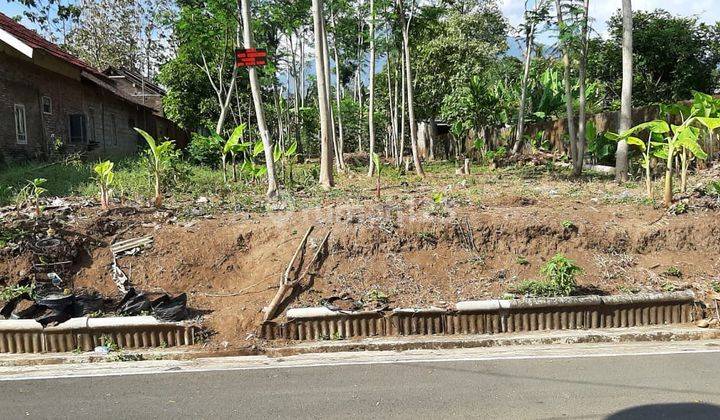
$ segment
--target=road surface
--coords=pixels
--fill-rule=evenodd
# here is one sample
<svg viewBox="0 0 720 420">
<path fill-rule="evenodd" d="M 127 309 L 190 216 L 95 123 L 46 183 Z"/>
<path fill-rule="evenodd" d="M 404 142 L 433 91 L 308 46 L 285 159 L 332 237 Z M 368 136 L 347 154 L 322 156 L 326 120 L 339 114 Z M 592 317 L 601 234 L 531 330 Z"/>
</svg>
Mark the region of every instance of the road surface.
<svg viewBox="0 0 720 420">
<path fill-rule="evenodd" d="M 259 356 L 185 361 L 160 361 L 105 363 L 89 365 L 0 368 L 0 417 L 4 419 L 50 418 L 95 419 L 118 418 L 259 418 L 500 418 L 504 419 L 551 418 L 720 418 L 720 342 L 694 342 L 693 343 L 588 345 L 453 350 L 330 354 L 295 356 L 273 360 Z"/>
</svg>

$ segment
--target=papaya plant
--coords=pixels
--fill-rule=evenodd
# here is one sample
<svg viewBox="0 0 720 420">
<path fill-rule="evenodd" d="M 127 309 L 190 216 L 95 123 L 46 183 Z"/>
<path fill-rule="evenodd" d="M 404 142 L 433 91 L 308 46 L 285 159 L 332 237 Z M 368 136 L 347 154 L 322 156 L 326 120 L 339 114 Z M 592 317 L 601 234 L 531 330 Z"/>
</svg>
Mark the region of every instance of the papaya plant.
<svg viewBox="0 0 720 420">
<path fill-rule="evenodd" d="M 114 163 L 108 160 L 94 165 L 93 169 L 95 173 L 95 177 L 100 190 L 100 197 L 101 207 L 107 210 L 110 206 L 110 188 L 114 180 L 115 175 L 113 171 Z"/>
<path fill-rule="evenodd" d="M 25 188 L 26 188 L 28 192 L 27 196 L 30 198 L 35 209 L 36 216 L 41 216 L 43 208 L 40 205 L 40 198 L 47 190 L 42 186 L 48 181 L 44 178 L 36 178 L 31 181 L 29 181 Z"/>
<path fill-rule="evenodd" d="M 161 207 L 163 202 L 162 187 L 162 178 L 164 173 L 171 165 L 174 145 L 172 141 L 165 141 L 159 144 L 156 141 L 150 134 L 139 128 L 134 128 L 146 141 L 149 147 L 147 154 L 148 165 L 154 178 L 154 189 L 155 193 L 154 202 L 155 207 Z"/>
</svg>

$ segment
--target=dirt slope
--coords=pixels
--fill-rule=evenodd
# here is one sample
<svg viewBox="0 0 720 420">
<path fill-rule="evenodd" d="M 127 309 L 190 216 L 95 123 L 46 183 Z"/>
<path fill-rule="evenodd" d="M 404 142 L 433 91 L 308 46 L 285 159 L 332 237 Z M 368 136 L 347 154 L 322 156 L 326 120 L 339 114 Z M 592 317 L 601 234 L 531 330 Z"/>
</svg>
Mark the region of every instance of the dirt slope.
<svg viewBox="0 0 720 420">
<path fill-rule="evenodd" d="M 310 255 L 328 229 L 332 229 L 326 259 L 292 306 L 315 305 L 325 298 L 345 294 L 357 300 L 373 291 L 389 296 L 392 306 L 448 306 L 457 300 L 500 297 L 523 279 L 537 278 L 541 264 L 560 251 L 576 261 L 586 272 L 578 279 L 588 292 L 613 293 L 691 288 L 704 294 L 715 280 L 720 282 L 720 218 L 717 212 L 699 212 L 676 216 L 664 215 L 662 211 L 631 205 L 587 205 L 576 201 L 508 199 L 497 205 L 439 206 L 428 200 L 409 199 L 399 204 L 333 205 L 296 212 L 276 212 L 268 214 L 222 214 L 208 219 L 178 220 L 173 213 L 150 210 L 117 210 L 103 213 L 96 208 L 87 208 L 64 225 L 66 237 L 77 237 L 81 251 L 70 277 L 74 287 L 95 289 L 107 295 L 119 295 L 110 275 L 111 256 L 109 242 L 152 234 L 154 247 L 120 260 L 133 285 L 146 292 L 189 293 L 189 305 L 203 313 L 205 323 L 217 333 L 212 340 L 216 345 L 239 344 L 255 332 L 262 318 L 261 310 L 274 295 L 280 277 L 307 228 L 313 224 L 316 229 L 310 240 Z M 0 277 L 11 284 L 30 271 L 30 259 L 23 253 L 3 255 L 0 265 Z M 670 266 L 680 270 L 671 275 L 666 272 Z"/>
</svg>

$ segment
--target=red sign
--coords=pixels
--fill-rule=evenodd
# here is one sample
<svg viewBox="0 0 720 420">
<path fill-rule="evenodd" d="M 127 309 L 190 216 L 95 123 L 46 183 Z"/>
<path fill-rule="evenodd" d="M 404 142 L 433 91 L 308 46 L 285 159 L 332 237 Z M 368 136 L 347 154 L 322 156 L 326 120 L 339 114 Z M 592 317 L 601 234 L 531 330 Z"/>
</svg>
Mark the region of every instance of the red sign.
<svg viewBox="0 0 720 420">
<path fill-rule="evenodd" d="M 263 49 L 258 49 L 253 48 L 249 49 L 235 49 L 235 61 L 236 67 L 241 67 L 262 66 L 267 64 L 266 60 L 267 56 L 267 52 Z"/>
</svg>

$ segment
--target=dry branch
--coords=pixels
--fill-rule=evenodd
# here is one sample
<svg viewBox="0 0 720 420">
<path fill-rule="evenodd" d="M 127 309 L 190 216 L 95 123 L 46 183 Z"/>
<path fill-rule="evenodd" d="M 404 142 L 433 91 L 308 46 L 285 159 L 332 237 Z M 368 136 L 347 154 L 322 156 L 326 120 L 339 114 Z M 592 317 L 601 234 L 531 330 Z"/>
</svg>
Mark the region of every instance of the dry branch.
<svg viewBox="0 0 720 420">
<path fill-rule="evenodd" d="M 289 276 L 293 266 L 301 253 L 304 253 L 309 235 L 310 235 L 314 228 L 314 226 L 310 226 L 301 242 L 298 246 L 284 273 L 280 280 L 280 284 L 277 292 L 267 307 L 264 317 L 264 321 L 271 319 L 274 315 L 280 303 L 289 289 L 293 286 L 294 282 L 290 281 Z"/>
</svg>

